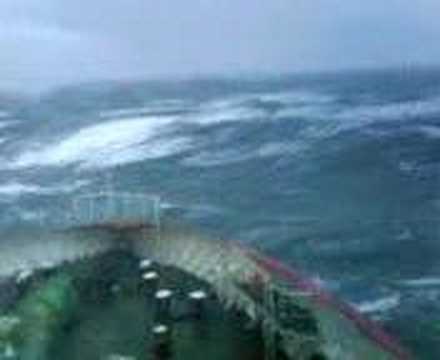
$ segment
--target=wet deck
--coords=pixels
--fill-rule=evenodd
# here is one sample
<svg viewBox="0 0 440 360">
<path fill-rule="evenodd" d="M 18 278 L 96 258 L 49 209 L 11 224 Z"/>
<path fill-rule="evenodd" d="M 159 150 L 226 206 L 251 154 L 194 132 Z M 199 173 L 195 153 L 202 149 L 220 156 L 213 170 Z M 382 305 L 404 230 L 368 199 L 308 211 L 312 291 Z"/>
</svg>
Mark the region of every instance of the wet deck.
<svg viewBox="0 0 440 360">
<path fill-rule="evenodd" d="M 173 267 L 165 267 L 154 263 L 143 269 L 139 269 L 139 259 L 129 253 L 115 251 L 95 258 L 60 267 L 45 275 L 48 279 L 62 272 L 72 276 L 74 288 L 78 298 L 73 315 L 50 340 L 50 348 L 46 354 L 51 354 L 44 360 L 59 359 L 71 360 L 122 359 L 161 359 L 194 360 L 211 359 L 216 360 L 243 359 L 256 360 L 264 358 L 264 347 L 260 331 L 257 327 L 249 328 L 248 320 L 245 315 L 232 310 L 228 311 L 220 304 L 209 285 L 191 275 Z M 168 289 L 173 292 L 171 305 L 165 311 L 158 309 L 158 301 L 154 295 L 161 289 Z M 169 330 L 169 336 L 166 340 L 166 352 L 161 350 L 160 340 L 153 332 L 153 328 L 159 324 L 166 325 Z M 202 292 L 207 295 L 201 308 L 193 303 L 189 296 L 194 291 Z M 142 278 L 142 275 L 149 272 L 158 274 L 158 282 L 149 282 Z M 40 284 L 28 284 L 29 289 L 22 294 L 23 297 L 38 286 L 45 286 L 40 273 Z M 28 282 L 32 283 L 36 280 L 29 277 Z M 20 355 L 20 347 L 15 349 Z"/>
</svg>

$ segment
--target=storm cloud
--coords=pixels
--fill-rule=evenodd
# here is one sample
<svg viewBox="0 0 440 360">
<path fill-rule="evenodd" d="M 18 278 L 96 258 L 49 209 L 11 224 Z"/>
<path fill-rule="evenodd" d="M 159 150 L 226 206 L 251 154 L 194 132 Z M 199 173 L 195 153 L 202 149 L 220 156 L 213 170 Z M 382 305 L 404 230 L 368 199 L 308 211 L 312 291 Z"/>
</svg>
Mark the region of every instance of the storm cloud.
<svg viewBox="0 0 440 360">
<path fill-rule="evenodd" d="M 350 68 L 381 67 L 408 65 L 435 65 L 440 63 L 440 47 L 436 45 L 440 34 L 440 23 L 437 18 L 440 11 L 440 3 L 436 0 L 369 0 L 268 0 L 264 1 L 238 0 L 159 0 L 93 0 L 2 0 L 0 7 L 0 89 L 18 89 L 22 91 L 38 91 L 62 84 L 92 80 L 206 75 L 210 74 L 271 73 L 330 70 Z"/>
</svg>

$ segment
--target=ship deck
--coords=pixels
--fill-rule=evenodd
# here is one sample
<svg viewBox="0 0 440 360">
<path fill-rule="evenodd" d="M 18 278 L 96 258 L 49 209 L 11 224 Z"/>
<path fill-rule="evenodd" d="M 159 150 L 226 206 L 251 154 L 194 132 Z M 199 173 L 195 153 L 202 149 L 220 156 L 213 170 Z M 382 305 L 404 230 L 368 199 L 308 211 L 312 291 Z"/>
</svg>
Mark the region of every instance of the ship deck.
<svg viewBox="0 0 440 360">
<path fill-rule="evenodd" d="M 36 331 L 49 331 L 37 346 L 32 339 L 27 339 L 28 329 L 23 329 L 22 340 L 12 346 L 17 355 L 28 354 L 20 359 L 109 360 L 123 359 L 132 360 L 157 359 L 198 360 L 206 359 L 221 360 L 234 359 L 253 360 L 264 359 L 264 346 L 261 332 L 258 326 L 251 326 L 246 315 L 232 309 L 227 310 L 217 298 L 209 284 L 177 268 L 152 262 L 147 268 L 138 257 L 124 251 L 114 251 L 89 259 L 63 265 L 50 271 L 37 272 L 15 287 L 15 304 L 9 300 L 8 315 L 19 317 L 22 323 Z M 67 289 L 50 281 L 60 276 L 69 276 L 73 291 L 70 296 L 76 298 L 74 309 L 61 293 Z M 67 317 L 58 317 L 61 326 L 49 326 L 58 329 L 52 332 L 42 323 L 49 320 L 43 318 L 57 316 L 57 311 L 63 311 Z M 173 293 L 165 311 L 155 295 L 165 288 Z M 154 329 L 160 326 L 167 326 L 168 336 L 156 335 Z M 156 281 L 147 281 L 144 276 L 148 274 L 157 274 Z M 193 300 L 190 294 L 203 294 L 206 298 Z M 34 311 L 22 307 L 41 308 L 42 303 L 49 309 Z M 40 298 L 33 295 L 40 292 Z M 32 347 L 32 353 L 26 347 Z"/>
</svg>

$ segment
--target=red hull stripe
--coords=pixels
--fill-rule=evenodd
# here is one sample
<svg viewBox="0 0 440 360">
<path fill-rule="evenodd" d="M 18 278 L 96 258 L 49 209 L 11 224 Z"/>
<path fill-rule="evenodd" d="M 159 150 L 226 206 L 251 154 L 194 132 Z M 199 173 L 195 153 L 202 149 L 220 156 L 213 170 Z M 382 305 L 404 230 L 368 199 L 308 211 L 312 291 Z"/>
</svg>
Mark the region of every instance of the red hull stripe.
<svg viewBox="0 0 440 360">
<path fill-rule="evenodd" d="M 396 340 L 391 337 L 379 326 L 363 316 L 349 304 L 339 300 L 334 296 L 328 292 L 324 291 L 315 283 L 302 276 L 300 272 L 296 271 L 276 260 L 272 258 L 262 256 L 254 251 L 245 250 L 246 254 L 254 260 L 263 268 L 267 271 L 278 275 L 289 281 L 294 286 L 301 291 L 308 292 L 314 294 L 314 299 L 321 305 L 334 309 L 343 315 L 357 326 L 360 331 L 371 340 L 376 343 L 384 350 L 394 355 L 397 359 L 408 360 L 412 358 L 400 345 Z"/>
</svg>

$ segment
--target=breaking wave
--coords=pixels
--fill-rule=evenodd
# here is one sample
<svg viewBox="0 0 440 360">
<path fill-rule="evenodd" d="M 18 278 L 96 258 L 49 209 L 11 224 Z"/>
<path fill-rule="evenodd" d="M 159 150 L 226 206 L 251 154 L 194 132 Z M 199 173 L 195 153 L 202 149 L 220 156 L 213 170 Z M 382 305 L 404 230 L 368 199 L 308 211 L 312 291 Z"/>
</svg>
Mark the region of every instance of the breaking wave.
<svg viewBox="0 0 440 360">
<path fill-rule="evenodd" d="M 401 296 L 398 294 L 394 294 L 392 295 L 373 300 L 369 301 L 362 302 L 354 305 L 361 313 L 371 314 L 376 313 L 381 313 L 389 311 L 399 306 L 400 304 Z"/>
<path fill-rule="evenodd" d="M 28 184 L 16 182 L 11 182 L 0 184 L 0 196 L 8 198 L 15 197 L 32 194 L 33 195 L 50 195 L 62 193 L 67 193 L 72 192 L 90 183 L 85 180 L 76 180 L 73 184 L 59 185 L 50 187 L 33 184 Z"/>
<path fill-rule="evenodd" d="M 190 139 L 179 136 L 166 136 L 166 128 L 176 120 L 171 117 L 142 117 L 129 119 L 112 121 L 84 128 L 57 143 L 22 153 L 12 161 L 10 168 L 16 169 L 37 166 L 63 166 L 71 164 L 78 164 L 83 167 L 105 167 L 139 161 L 147 159 L 155 159 L 169 156 L 189 148 L 191 144 Z"/>
<path fill-rule="evenodd" d="M 440 287 L 440 277 L 423 277 L 418 279 L 402 280 L 400 283 L 405 286 L 418 288 L 419 287 Z"/>
</svg>

